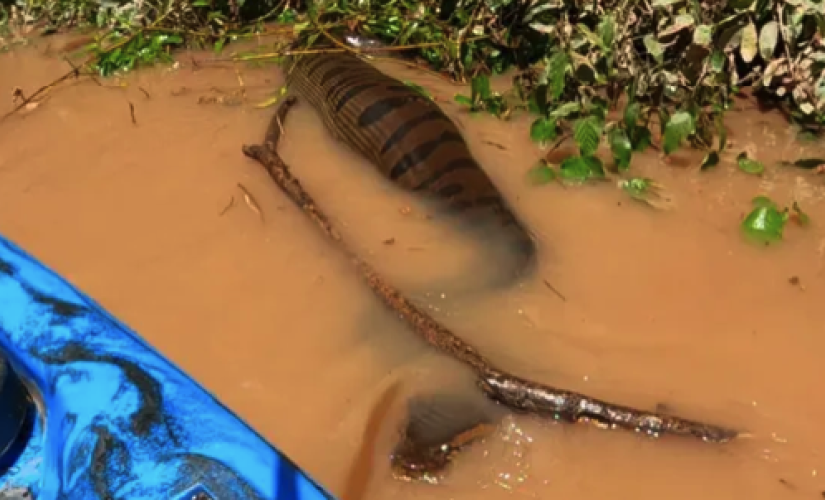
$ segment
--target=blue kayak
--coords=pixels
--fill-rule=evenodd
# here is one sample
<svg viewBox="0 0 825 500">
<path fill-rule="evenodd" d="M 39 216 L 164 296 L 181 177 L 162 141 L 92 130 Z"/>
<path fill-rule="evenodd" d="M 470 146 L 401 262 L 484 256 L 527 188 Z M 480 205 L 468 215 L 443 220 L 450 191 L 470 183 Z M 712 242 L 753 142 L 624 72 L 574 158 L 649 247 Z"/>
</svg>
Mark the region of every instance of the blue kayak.
<svg viewBox="0 0 825 500">
<path fill-rule="evenodd" d="M 335 498 L 192 379 L 104 309 L 16 245 L 0 236 L 0 499 L 75 500 L 318 500 Z"/>
</svg>

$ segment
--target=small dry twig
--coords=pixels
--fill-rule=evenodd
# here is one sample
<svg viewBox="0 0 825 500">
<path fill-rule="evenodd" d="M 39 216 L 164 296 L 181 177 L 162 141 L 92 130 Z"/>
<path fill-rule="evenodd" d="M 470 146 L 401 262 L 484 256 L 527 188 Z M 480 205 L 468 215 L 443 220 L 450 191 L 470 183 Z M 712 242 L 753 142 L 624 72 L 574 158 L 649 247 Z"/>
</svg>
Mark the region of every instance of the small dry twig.
<svg viewBox="0 0 825 500">
<path fill-rule="evenodd" d="M 241 183 L 238 183 L 237 186 L 242 191 L 246 205 L 254 212 L 259 216 L 262 222 L 264 221 L 264 217 L 263 212 L 259 205 L 248 189 L 244 187 Z"/>
<path fill-rule="evenodd" d="M 218 215 L 222 216 L 230 209 L 234 206 L 235 200 L 234 196 L 231 196 L 229 201 L 225 207 L 220 211 Z"/>
</svg>

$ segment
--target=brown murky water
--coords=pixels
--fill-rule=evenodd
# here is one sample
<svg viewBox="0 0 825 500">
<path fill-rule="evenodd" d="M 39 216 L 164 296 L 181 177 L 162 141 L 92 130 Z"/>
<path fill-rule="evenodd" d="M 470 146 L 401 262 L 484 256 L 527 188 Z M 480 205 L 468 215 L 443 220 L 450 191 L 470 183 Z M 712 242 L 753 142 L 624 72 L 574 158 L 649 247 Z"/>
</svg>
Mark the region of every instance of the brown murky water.
<svg viewBox="0 0 825 500">
<path fill-rule="evenodd" d="M 541 241 L 541 273 L 509 291 L 452 299 L 437 288 L 469 268 L 480 274 L 491 264 L 478 260 L 478 248 L 424 217 L 425 209 L 387 186 L 365 162 L 332 141 L 308 106 L 298 106 L 290 119 L 282 152 L 294 171 L 334 217 L 348 239 L 393 280 L 496 361 L 523 375 L 624 403 L 650 407 L 660 402 L 684 415 L 736 426 L 753 433 L 750 439 L 722 446 L 667 439 L 653 441 L 630 434 L 511 418 L 495 438 L 475 447 L 458 461 L 447 484 L 435 487 L 391 481 L 385 456 L 392 445 L 395 422 L 385 423 L 369 498 L 497 499 L 534 498 L 738 499 L 819 498 L 825 487 L 825 428 L 825 402 L 818 385 L 825 379 L 823 322 L 825 229 L 824 179 L 810 172 L 773 167 L 775 161 L 823 154 L 823 146 L 795 144 L 781 118 L 748 110 L 734 114 L 729 123 L 738 150 L 747 147 L 769 166 L 763 179 L 746 175 L 730 164 L 700 174 L 698 154 L 682 153 L 670 167 L 651 153 L 633 166 L 666 186 L 674 196 L 676 209 L 659 213 L 630 200 L 612 184 L 573 189 L 528 186 L 524 175 L 541 153 L 529 141 L 524 120 L 507 123 L 463 114 L 449 101 L 456 88 L 398 65 L 386 65 L 391 73 L 420 83 L 445 100 L 444 107 L 460 120 L 474 151 Z M 370 408 L 385 386 L 401 378 L 409 387 L 433 384 L 460 372 L 460 368 L 422 345 L 366 292 L 341 257 L 270 181 L 258 164 L 240 154 L 241 144 L 259 141 L 273 110 L 256 108 L 281 81 L 276 68 L 206 65 L 194 70 L 183 56 L 180 66 L 141 71 L 121 83 L 84 81 L 55 88 L 45 102 L 0 124 L 0 230 L 51 265 L 140 332 L 334 492 L 340 493 Z M 784 205 L 797 198 L 813 220 L 809 228 L 788 227 L 783 244 L 761 249 L 743 242 L 737 227 L 753 196 L 765 192 Z M 17 85 L 27 94 L 68 70 L 67 64 L 42 54 L 42 47 L 0 54 L 0 112 L 11 108 L 9 93 Z M 263 219 L 246 205 L 239 183 L 250 192 L 262 209 Z M 565 302 L 549 289 L 545 280 L 565 296 Z"/>
</svg>

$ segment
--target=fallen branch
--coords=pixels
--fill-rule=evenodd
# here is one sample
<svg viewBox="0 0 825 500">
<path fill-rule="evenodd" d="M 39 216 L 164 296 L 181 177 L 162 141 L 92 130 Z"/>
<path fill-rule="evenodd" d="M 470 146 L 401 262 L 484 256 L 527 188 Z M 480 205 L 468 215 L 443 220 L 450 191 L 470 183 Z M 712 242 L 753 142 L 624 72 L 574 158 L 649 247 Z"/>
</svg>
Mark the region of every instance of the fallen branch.
<svg viewBox="0 0 825 500">
<path fill-rule="evenodd" d="M 473 347 L 412 303 L 351 249 L 323 211 L 292 174 L 277 152 L 277 147 L 282 134 L 282 125 L 289 110 L 296 102 L 296 97 L 289 97 L 281 103 L 268 127 L 263 145 L 243 145 L 244 154 L 260 163 L 279 187 L 351 261 L 363 281 L 387 307 L 403 319 L 414 332 L 431 346 L 468 366 L 477 374 L 479 387 L 491 399 L 513 410 L 556 420 L 562 419 L 570 422 L 593 421 L 607 427 L 628 429 L 656 436 L 664 433 L 694 437 L 713 442 L 724 442 L 738 436 L 736 431 L 713 425 L 662 414 L 635 409 L 606 402 L 581 394 L 556 388 L 518 377 L 496 367 Z"/>
</svg>

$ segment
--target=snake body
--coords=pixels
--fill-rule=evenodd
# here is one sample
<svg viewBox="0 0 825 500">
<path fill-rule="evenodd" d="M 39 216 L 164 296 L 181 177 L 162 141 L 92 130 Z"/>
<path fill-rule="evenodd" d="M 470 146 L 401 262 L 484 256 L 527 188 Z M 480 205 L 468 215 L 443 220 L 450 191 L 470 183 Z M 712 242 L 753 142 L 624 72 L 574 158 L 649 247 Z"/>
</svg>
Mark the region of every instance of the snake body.
<svg viewBox="0 0 825 500">
<path fill-rule="evenodd" d="M 503 241 L 507 250 L 506 257 L 497 256 L 491 264 L 505 284 L 529 272 L 536 261 L 536 242 L 511 209 L 493 182 L 471 153 L 467 143 L 455 124 L 436 103 L 410 86 L 380 71 L 370 64 L 350 53 L 319 53 L 296 58 L 288 62 L 287 87 L 299 95 L 316 110 L 330 133 L 376 167 L 379 172 L 397 186 L 432 201 L 463 228 L 484 241 L 486 247 Z"/>
</svg>

